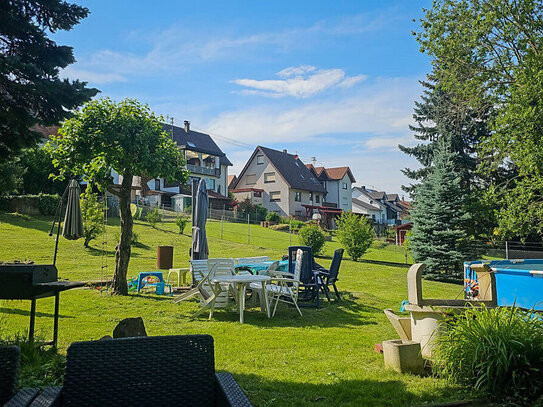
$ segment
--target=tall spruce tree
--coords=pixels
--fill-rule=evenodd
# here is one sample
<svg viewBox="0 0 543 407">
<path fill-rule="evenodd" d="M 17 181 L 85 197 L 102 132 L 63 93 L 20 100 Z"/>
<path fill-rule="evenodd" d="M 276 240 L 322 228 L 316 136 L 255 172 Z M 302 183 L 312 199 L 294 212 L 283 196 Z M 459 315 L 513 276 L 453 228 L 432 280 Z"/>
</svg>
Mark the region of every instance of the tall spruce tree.
<svg viewBox="0 0 543 407">
<path fill-rule="evenodd" d="M 89 9 L 60 0 L 13 0 L 0 2 L 0 164 L 15 157 L 22 148 L 34 146 L 41 136 L 38 132 L 32 130 L 33 125 L 54 125 L 70 116 L 70 112 L 94 96 L 99 91 L 85 87 L 87 83 L 59 78 L 59 69 L 64 68 L 75 61 L 71 47 L 58 45 L 46 36 L 59 30 L 69 30 L 88 14 Z"/>
<path fill-rule="evenodd" d="M 457 153 L 453 151 L 452 143 L 448 137 L 441 137 L 435 144 L 433 155 L 433 165 L 427 169 L 425 180 L 417 186 L 415 199 L 411 213 L 413 224 L 410 240 L 410 248 L 413 258 L 418 262 L 423 262 L 427 267 L 426 278 L 443 281 L 457 281 L 461 279 L 462 273 L 462 262 L 468 259 L 471 253 L 467 231 L 471 217 L 471 213 L 465 211 L 467 192 L 462 183 L 462 179 L 457 162 Z"/>
<path fill-rule="evenodd" d="M 423 180 L 432 164 L 437 140 L 444 135 L 448 136 L 450 140 L 452 151 L 456 153 L 455 161 L 461 176 L 463 185 L 470 190 L 474 187 L 475 173 L 478 164 L 475 156 L 476 148 L 482 138 L 488 135 L 487 125 L 490 114 L 490 110 L 483 112 L 476 112 L 453 101 L 452 96 L 441 88 L 436 82 L 434 75 L 428 75 L 427 81 L 420 82 L 424 89 L 420 101 L 416 101 L 413 115 L 416 125 L 409 126 L 414 133 L 415 139 L 424 141 L 413 147 L 399 146 L 400 150 L 417 159 L 423 167 L 416 169 L 404 168 L 403 173 L 410 179 L 414 181 L 414 185 L 404 186 L 405 192 L 412 192 L 418 182 Z"/>
</svg>

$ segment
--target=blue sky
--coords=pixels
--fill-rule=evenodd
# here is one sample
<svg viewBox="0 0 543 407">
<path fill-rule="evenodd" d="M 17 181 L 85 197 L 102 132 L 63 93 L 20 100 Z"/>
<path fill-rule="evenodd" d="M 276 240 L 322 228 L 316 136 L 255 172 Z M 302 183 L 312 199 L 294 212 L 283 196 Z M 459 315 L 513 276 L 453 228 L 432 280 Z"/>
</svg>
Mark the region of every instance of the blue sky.
<svg viewBox="0 0 543 407">
<path fill-rule="evenodd" d="M 192 128 L 211 134 L 234 164 L 231 173 L 238 173 L 257 144 L 297 153 L 307 163 L 315 156 L 317 165 L 351 167 L 358 184 L 401 194 L 400 186 L 408 182 L 399 170 L 407 166 L 416 166 L 416 162 L 398 151 L 397 144 L 413 144 L 414 139 L 407 126 L 412 120 L 413 102 L 419 98 L 421 88 L 418 82 L 430 69 L 429 59 L 420 53 L 418 45 L 410 33 L 419 26 L 411 20 L 421 18 L 422 7 L 430 7 L 430 1 L 255 1 L 110 1 L 78 1 L 90 9 L 91 15 L 70 32 L 57 33 L 54 37 L 60 44 L 73 46 L 77 62 L 62 72 L 65 77 L 82 79 L 101 90 L 101 95 L 118 100 L 129 97 L 148 103 L 157 114 L 173 116 L 177 126 L 189 119 Z"/>
</svg>

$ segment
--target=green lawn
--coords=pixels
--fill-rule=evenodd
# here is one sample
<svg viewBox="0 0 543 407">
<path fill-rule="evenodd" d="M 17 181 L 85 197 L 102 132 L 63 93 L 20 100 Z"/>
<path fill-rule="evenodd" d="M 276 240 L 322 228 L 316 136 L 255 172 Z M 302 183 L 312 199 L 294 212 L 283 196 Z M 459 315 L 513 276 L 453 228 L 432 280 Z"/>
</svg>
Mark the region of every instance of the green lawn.
<svg viewBox="0 0 543 407">
<path fill-rule="evenodd" d="M 243 326 L 233 310 L 218 310 L 211 322 L 204 317 L 194 320 L 189 317 L 199 308 L 196 300 L 173 304 L 169 298 L 149 294 L 113 297 L 92 289 L 71 290 L 61 295 L 60 344 L 62 352 L 72 341 L 96 339 L 111 333 L 118 321 L 126 317 L 142 316 L 149 335 L 208 333 L 215 338 L 217 370 L 231 372 L 256 406 L 304 406 L 419 405 L 428 402 L 462 398 L 454 389 L 436 378 L 402 375 L 384 369 L 382 356 L 373 352 L 373 344 L 397 337 L 382 311 L 385 307 L 398 310 L 402 300 L 407 298 L 406 285 L 406 268 L 353 262 L 347 259 L 342 264 L 339 285 L 344 301 L 325 306 L 320 310 L 302 308 L 305 317 L 299 318 L 295 309 L 281 305 L 273 319 L 268 319 L 256 308 L 247 310 Z M 44 218 L 29 219 L 11 214 L 0 214 L 0 260 L 29 259 L 42 263 L 51 262 L 55 238 L 47 236 L 51 220 Z M 210 257 L 230 257 L 262 255 L 278 258 L 284 254 L 289 243 L 289 234 L 267 230 L 256 225 L 251 227 L 251 245 L 247 245 L 247 224 L 224 224 L 224 241 L 220 239 L 220 222 L 210 222 L 208 226 Z M 158 230 L 136 221 L 135 229 L 141 243 L 134 248 L 129 274 L 155 269 L 156 245 L 174 244 L 174 266 L 187 267 L 190 237 L 178 235 L 173 224 L 159 225 Z M 92 249 L 84 249 L 81 241 L 72 242 L 61 238 L 57 265 L 61 278 L 95 280 L 102 278 L 100 242 L 93 242 Z M 8 335 L 28 328 L 29 301 L 2 301 L 0 309 L 0 330 Z M 51 335 L 53 303 L 50 299 L 38 300 L 37 325 L 45 335 Z M 461 287 L 448 284 L 424 282 L 425 296 L 454 297 L 460 292 Z M 406 261 L 402 249 L 388 247 L 368 253 L 368 258 L 390 261 Z M 340 246 L 335 242 L 329 242 L 326 249 L 326 256 L 318 262 L 328 267 L 333 249 Z M 114 246 L 114 234 L 118 226 L 108 226 L 108 250 L 112 253 Z M 113 272 L 113 258 L 110 253 L 106 277 Z M 293 244 L 297 244 L 297 238 L 293 235 Z"/>
</svg>

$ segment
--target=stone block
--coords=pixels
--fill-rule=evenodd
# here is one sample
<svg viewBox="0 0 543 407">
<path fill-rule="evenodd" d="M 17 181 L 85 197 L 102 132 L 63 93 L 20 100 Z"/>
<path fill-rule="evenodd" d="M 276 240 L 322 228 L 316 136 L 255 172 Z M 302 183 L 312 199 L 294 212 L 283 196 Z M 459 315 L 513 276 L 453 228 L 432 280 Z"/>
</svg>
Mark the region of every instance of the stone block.
<svg viewBox="0 0 543 407">
<path fill-rule="evenodd" d="M 412 341 L 400 340 L 389 340 L 383 342 L 384 363 L 386 368 L 391 368 L 400 373 L 407 373 L 420 374 L 424 372 L 423 362 L 420 343 Z"/>
</svg>

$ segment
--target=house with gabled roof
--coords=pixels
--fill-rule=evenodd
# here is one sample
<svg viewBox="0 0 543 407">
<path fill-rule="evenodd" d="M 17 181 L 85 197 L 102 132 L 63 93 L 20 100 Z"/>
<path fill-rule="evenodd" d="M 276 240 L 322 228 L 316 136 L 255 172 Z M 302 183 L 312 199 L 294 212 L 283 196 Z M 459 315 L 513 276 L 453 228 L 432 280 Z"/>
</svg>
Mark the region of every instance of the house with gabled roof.
<svg viewBox="0 0 543 407">
<path fill-rule="evenodd" d="M 189 172 L 189 179 L 185 185 L 181 184 L 177 181 L 171 181 L 161 178 L 146 180 L 145 188 L 142 187 L 142 178 L 134 177 L 134 185 L 140 187 L 140 192 L 136 191 L 134 199 L 139 199 L 138 194 L 152 204 L 160 204 L 171 205 L 177 210 L 182 210 L 191 203 L 190 185 L 192 180 L 204 179 L 207 185 L 211 207 L 221 209 L 229 202 L 228 193 L 228 167 L 233 165 L 225 154 L 208 134 L 192 130 L 189 121 L 184 121 L 184 128 L 164 123 L 163 128 L 176 143 L 186 160 L 186 167 Z"/>
<path fill-rule="evenodd" d="M 315 176 L 321 183 L 327 191 L 325 198 L 325 202 L 327 205 L 334 206 L 345 211 L 352 211 L 352 196 L 351 192 L 352 184 L 356 182 L 356 181 L 349 167 L 347 166 L 330 168 L 320 167 L 316 167 L 312 164 L 307 164 L 306 166 Z"/>
<path fill-rule="evenodd" d="M 315 176 L 296 155 L 288 153 L 287 150 L 280 151 L 258 145 L 230 190 L 239 201 L 249 198 L 253 203 L 260 203 L 269 211 L 275 212 L 282 216 L 307 217 L 311 207 L 320 205 L 328 192 Z"/>
</svg>

